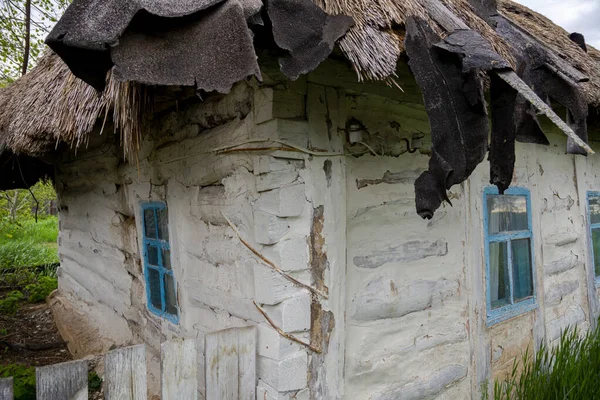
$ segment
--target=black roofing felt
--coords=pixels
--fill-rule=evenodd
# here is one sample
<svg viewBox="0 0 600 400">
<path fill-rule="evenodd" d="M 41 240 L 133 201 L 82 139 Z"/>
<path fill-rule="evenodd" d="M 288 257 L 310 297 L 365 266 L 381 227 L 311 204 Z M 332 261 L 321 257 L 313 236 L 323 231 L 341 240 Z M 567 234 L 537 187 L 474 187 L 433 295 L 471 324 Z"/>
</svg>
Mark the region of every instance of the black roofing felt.
<svg viewBox="0 0 600 400">
<path fill-rule="evenodd" d="M 405 47 L 411 68 L 422 93 L 431 128 L 432 152 L 428 170 L 415 181 L 416 211 L 424 218 L 431 218 L 443 201 L 448 201 L 447 190 L 454 185 L 465 181 L 489 151 L 490 180 L 502 193 L 511 183 L 515 158 L 515 140 L 548 145 L 530 102 L 545 110 L 567 134 L 587 141 L 586 121 L 588 108 L 584 94 L 576 85 L 589 78 L 497 13 L 495 0 L 470 0 L 471 7 L 511 45 L 511 55 L 516 59 L 517 71 L 512 71 L 510 65 L 479 32 L 471 29 L 440 2 L 431 0 L 433 19 L 442 25 L 449 35 L 441 39 L 423 18 L 413 16 L 407 18 Z M 310 0 L 148 0 L 75 0 L 46 41 L 77 76 L 102 91 L 107 72 L 112 69 L 115 79 L 164 86 L 192 86 L 199 90 L 228 92 L 233 84 L 249 76 L 261 77 L 250 26 L 265 18 L 265 27 L 271 31 L 276 46 L 288 53 L 280 61 L 281 70 L 292 80 L 314 69 L 329 56 L 337 40 L 345 35 L 354 23 L 351 17 L 329 15 Z M 551 98 L 568 108 L 568 128 L 542 101 Z M 483 89 L 483 76 L 490 75 L 492 125 L 490 129 Z M 567 149 L 569 153 L 583 154 L 584 150 L 569 139 Z M 492 143 L 488 148 L 490 130 Z"/>
<path fill-rule="evenodd" d="M 253 75 L 260 79 L 260 72 L 247 21 L 253 21 L 263 5 L 261 0 L 75 0 L 48 37 L 46 42 L 67 64 L 75 75 L 102 91 L 106 74 L 113 66 L 116 79 L 156 85 L 185 85 L 208 91 L 228 92 L 234 83 Z M 282 70 L 291 80 L 313 69 L 329 56 L 336 42 L 353 24 L 352 18 L 345 16 L 330 16 L 310 0 L 268 0 L 267 7 L 275 41 L 282 49 L 289 51 L 289 56 L 281 60 Z"/>
</svg>

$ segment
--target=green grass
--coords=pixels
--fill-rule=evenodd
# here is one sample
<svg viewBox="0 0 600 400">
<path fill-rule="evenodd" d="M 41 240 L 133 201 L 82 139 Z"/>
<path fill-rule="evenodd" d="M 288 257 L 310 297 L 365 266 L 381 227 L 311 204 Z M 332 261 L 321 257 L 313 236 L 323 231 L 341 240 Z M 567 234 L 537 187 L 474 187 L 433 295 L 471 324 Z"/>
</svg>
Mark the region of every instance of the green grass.
<svg viewBox="0 0 600 400">
<path fill-rule="evenodd" d="M 551 347 L 542 345 L 533 357 L 527 351 L 520 362 L 516 361 L 513 367 L 512 372 L 505 380 L 495 382 L 493 394 L 495 400 L 553 400 L 558 399 L 575 400 L 600 399 L 600 329 L 589 330 L 586 334 L 582 334 L 576 328 L 566 330 L 561 336 L 558 345 Z M 487 399 L 487 394 L 483 394 L 482 398 Z"/>
<path fill-rule="evenodd" d="M 12 223 L 8 221 L 0 221 L 0 269 L 39 266 L 58 263 L 57 244 L 56 244 L 58 232 L 58 219 L 52 216 L 37 221 L 30 219 L 16 223 Z"/>
</svg>

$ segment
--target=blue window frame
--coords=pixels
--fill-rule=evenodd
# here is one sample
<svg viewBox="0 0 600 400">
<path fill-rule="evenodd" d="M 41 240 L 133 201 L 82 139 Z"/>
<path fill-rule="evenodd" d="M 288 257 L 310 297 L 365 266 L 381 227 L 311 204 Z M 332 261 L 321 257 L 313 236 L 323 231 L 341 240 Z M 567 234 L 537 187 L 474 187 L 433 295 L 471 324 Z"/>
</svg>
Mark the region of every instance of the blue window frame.
<svg viewBox="0 0 600 400">
<path fill-rule="evenodd" d="M 594 272 L 596 284 L 600 284 L 600 192 L 588 192 L 587 195 L 588 217 L 591 254 L 594 267 Z"/>
<path fill-rule="evenodd" d="M 491 325 L 536 308 L 535 285 L 535 267 L 533 253 L 533 241 L 531 217 L 531 207 L 529 191 L 523 188 L 509 188 L 500 196 L 496 187 L 489 187 L 484 190 L 483 207 L 484 217 L 486 272 L 487 325 Z"/>
<path fill-rule="evenodd" d="M 178 323 L 179 315 L 177 300 L 176 282 L 173 273 L 171 262 L 167 208 L 164 203 L 142 203 L 142 220 L 144 265 L 148 308 L 154 313 L 169 320 L 174 323 Z"/>
</svg>

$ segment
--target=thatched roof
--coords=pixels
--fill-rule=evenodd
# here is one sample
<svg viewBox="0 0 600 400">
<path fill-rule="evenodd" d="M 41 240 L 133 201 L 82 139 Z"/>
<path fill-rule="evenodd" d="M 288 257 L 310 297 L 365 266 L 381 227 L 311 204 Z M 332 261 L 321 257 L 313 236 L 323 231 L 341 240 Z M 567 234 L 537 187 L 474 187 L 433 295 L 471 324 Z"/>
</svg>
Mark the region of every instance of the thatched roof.
<svg viewBox="0 0 600 400">
<path fill-rule="evenodd" d="M 50 42 L 77 75 L 100 88 L 104 82 L 98 82 L 98 71 L 111 67 L 116 59 L 122 63 L 107 74 L 105 90 L 101 94 L 91 86 L 74 76 L 67 65 L 53 52 L 48 52 L 34 69 L 7 88 L 0 90 L 0 151 L 37 157 L 52 151 L 61 142 L 74 146 L 84 145 L 87 136 L 98 122 L 110 117 L 122 139 L 126 155 L 135 153 L 141 135 L 146 99 L 144 84 L 118 81 L 113 75 L 126 80 L 130 78 L 144 83 L 177 84 L 177 80 L 159 65 L 162 60 L 153 60 L 152 67 L 158 66 L 156 71 L 139 70 L 138 59 L 130 62 L 131 48 L 140 53 L 133 56 L 143 57 L 144 53 L 138 51 L 140 43 L 149 43 L 134 30 L 119 40 L 120 54 L 113 46 L 101 45 L 102 32 L 93 31 L 101 25 L 82 23 L 78 18 L 109 2 L 103 0 L 88 8 L 71 7 L 71 14 L 58 24 Z M 306 72 L 327 56 L 336 40 L 342 50 L 354 67 L 360 79 L 393 81 L 399 56 L 404 51 L 405 23 L 409 17 L 416 16 L 425 21 L 441 38 L 451 33 L 433 16 L 432 0 L 311 0 L 327 13 L 307 7 L 305 0 L 242 0 L 243 12 L 220 10 L 222 14 L 228 12 L 233 16 L 226 21 L 238 21 L 232 18 L 255 18 L 249 16 L 266 3 L 278 47 L 290 51 L 291 57 L 283 62 L 295 75 Z M 589 78 L 589 82 L 579 83 L 589 104 L 600 108 L 600 52 L 588 46 L 587 53 L 570 40 L 567 32 L 539 14 L 509 0 L 498 0 L 497 10 L 545 47 Z M 479 33 L 508 64 L 517 69 L 513 48 L 494 28 L 494 23 L 472 5 L 480 2 L 484 5 L 494 0 L 442 0 L 437 3 L 442 4 L 460 19 L 460 24 Z M 318 48 L 318 53 L 295 40 L 278 14 L 289 12 L 291 6 L 300 7 L 322 26 L 308 27 L 309 34 L 321 28 L 323 36 L 310 43 Z M 87 40 L 91 36 L 90 43 L 106 52 L 113 51 L 113 61 L 104 53 L 94 53 L 94 67 L 82 63 L 77 40 Z M 122 1 L 137 5 L 127 10 L 138 16 L 145 13 L 153 3 L 139 0 L 118 0 L 114 5 L 117 9 Z M 217 4 L 222 0 L 188 0 L 185 4 L 192 11 Z M 242 75 L 261 74 L 254 67 L 230 72 L 233 82 Z M 185 31 L 180 35 L 206 35 L 202 28 L 214 23 L 207 19 L 201 26 Z M 197 65 L 191 63 L 185 68 L 191 68 L 185 82 L 199 82 Z M 352 16 L 353 26 L 344 18 L 335 19 L 337 15 Z M 239 33 L 239 40 L 247 42 L 246 34 Z M 167 8 L 155 12 L 170 14 Z M 119 24 L 124 25 L 123 17 L 119 14 Z M 111 31 L 105 34 L 112 38 L 116 33 Z M 226 89 L 231 82 L 220 83 Z M 177 30 L 178 26 L 170 25 L 168 29 Z M 235 49 L 241 54 L 248 49 Z M 85 54 L 98 49 L 88 48 Z"/>
<path fill-rule="evenodd" d="M 32 156 L 40 156 L 53 149 L 62 142 L 76 147 L 86 143 L 87 136 L 99 120 L 112 117 L 116 129 L 127 134 L 133 140 L 140 137 L 140 117 L 143 107 L 143 90 L 140 84 L 119 82 L 107 76 L 107 89 L 101 94 L 86 83 L 74 76 L 66 65 L 55 53 L 48 51 L 31 71 L 8 87 L 0 91 L 0 153 L 5 149 L 17 154 L 26 154 Z"/>
<path fill-rule="evenodd" d="M 589 104 L 600 109 L 600 51 L 591 46 L 587 45 L 587 53 L 583 50 L 569 38 L 569 33 L 542 15 L 522 5 L 510 0 L 500 0 L 498 3 L 498 8 L 501 13 L 533 36 L 538 40 L 556 53 L 559 57 L 563 58 L 580 71 L 590 78 L 589 82 L 582 82 L 580 85 L 584 91 Z"/>
</svg>

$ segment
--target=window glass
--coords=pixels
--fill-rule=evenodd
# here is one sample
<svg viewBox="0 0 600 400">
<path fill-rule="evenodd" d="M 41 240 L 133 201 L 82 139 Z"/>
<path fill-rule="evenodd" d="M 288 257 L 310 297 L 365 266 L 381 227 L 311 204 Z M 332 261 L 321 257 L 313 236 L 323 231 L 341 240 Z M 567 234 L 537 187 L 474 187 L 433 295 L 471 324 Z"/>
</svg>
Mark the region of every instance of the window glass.
<svg viewBox="0 0 600 400">
<path fill-rule="evenodd" d="M 530 214 L 528 194 L 526 190 L 518 188 L 509 188 L 504 195 L 499 195 L 496 188 L 489 188 L 484 191 L 484 212 L 487 218 L 487 223 L 485 227 L 485 237 L 487 249 L 487 271 L 488 321 L 492 324 L 526 311 L 535 305 L 535 290 L 532 237 L 529 221 Z"/>
<path fill-rule="evenodd" d="M 154 213 L 154 209 L 152 208 L 148 208 L 144 210 L 145 236 L 149 238 L 156 238 L 156 227 Z"/>
<path fill-rule="evenodd" d="M 600 196 L 590 196 L 589 199 L 589 206 L 590 222 L 593 224 L 600 223 Z"/>
<path fill-rule="evenodd" d="M 530 240 L 527 238 L 525 239 L 512 240 L 511 244 L 512 248 L 513 278 L 514 296 L 514 301 L 518 302 L 531 297 L 533 294 L 533 284 L 531 260 Z"/>
<path fill-rule="evenodd" d="M 528 230 L 527 205 L 526 197 L 517 195 L 487 195 L 488 222 L 488 234 L 494 234 L 504 232 L 519 231 Z"/>
<path fill-rule="evenodd" d="M 592 229 L 592 242 L 594 262 L 595 275 L 598 277 L 600 276 L 600 228 Z"/>
<path fill-rule="evenodd" d="M 508 257 L 507 242 L 495 242 L 489 244 L 490 270 L 490 275 L 489 279 L 490 283 L 490 292 L 491 305 L 493 309 L 500 307 L 509 303 L 509 292 Z"/>
<path fill-rule="evenodd" d="M 178 322 L 178 310 L 175 281 L 172 268 L 169 238 L 168 213 L 164 204 L 156 203 L 142 204 L 144 253 L 144 263 L 147 282 L 147 292 L 148 306 L 151 311 L 176 323 Z"/>
<path fill-rule="evenodd" d="M 165 293 L 166 307 L 166 311 L 170 314 L 177 315 L 177 305 L 175 285 L 172 275 L 166 274 L 164 276 Z"/>
<path fill-rule="evenodd" d="M 166 208 L 156 209 L 158 225 L 158 238 L 164 240 L 169 240 L 168 225 L 167 212 Z"/>
<path fill-rule="evenodd" d="M 159 266 L 158 251 L 157 247 L 149 244 L 147 246 L 147 251 L 148 263 L 151 265 L 155 266 Z"/>
<path fill-rule="evenodd" d="M 156 269 L 152 268 L 147 269 L 148 276 L 148 280 L 150 296 L 150 300 L 152 305 L 155 309 L 162 310 L 162 303 L 160 274 Z"/>
<path fill-rule="evenodd" d="M 170 254 L 170 250 L 166 249 L 162 249 L 162 253 L 163 267 L 168 270 L 171 270 L 171 263 Z"/>
</svg>

